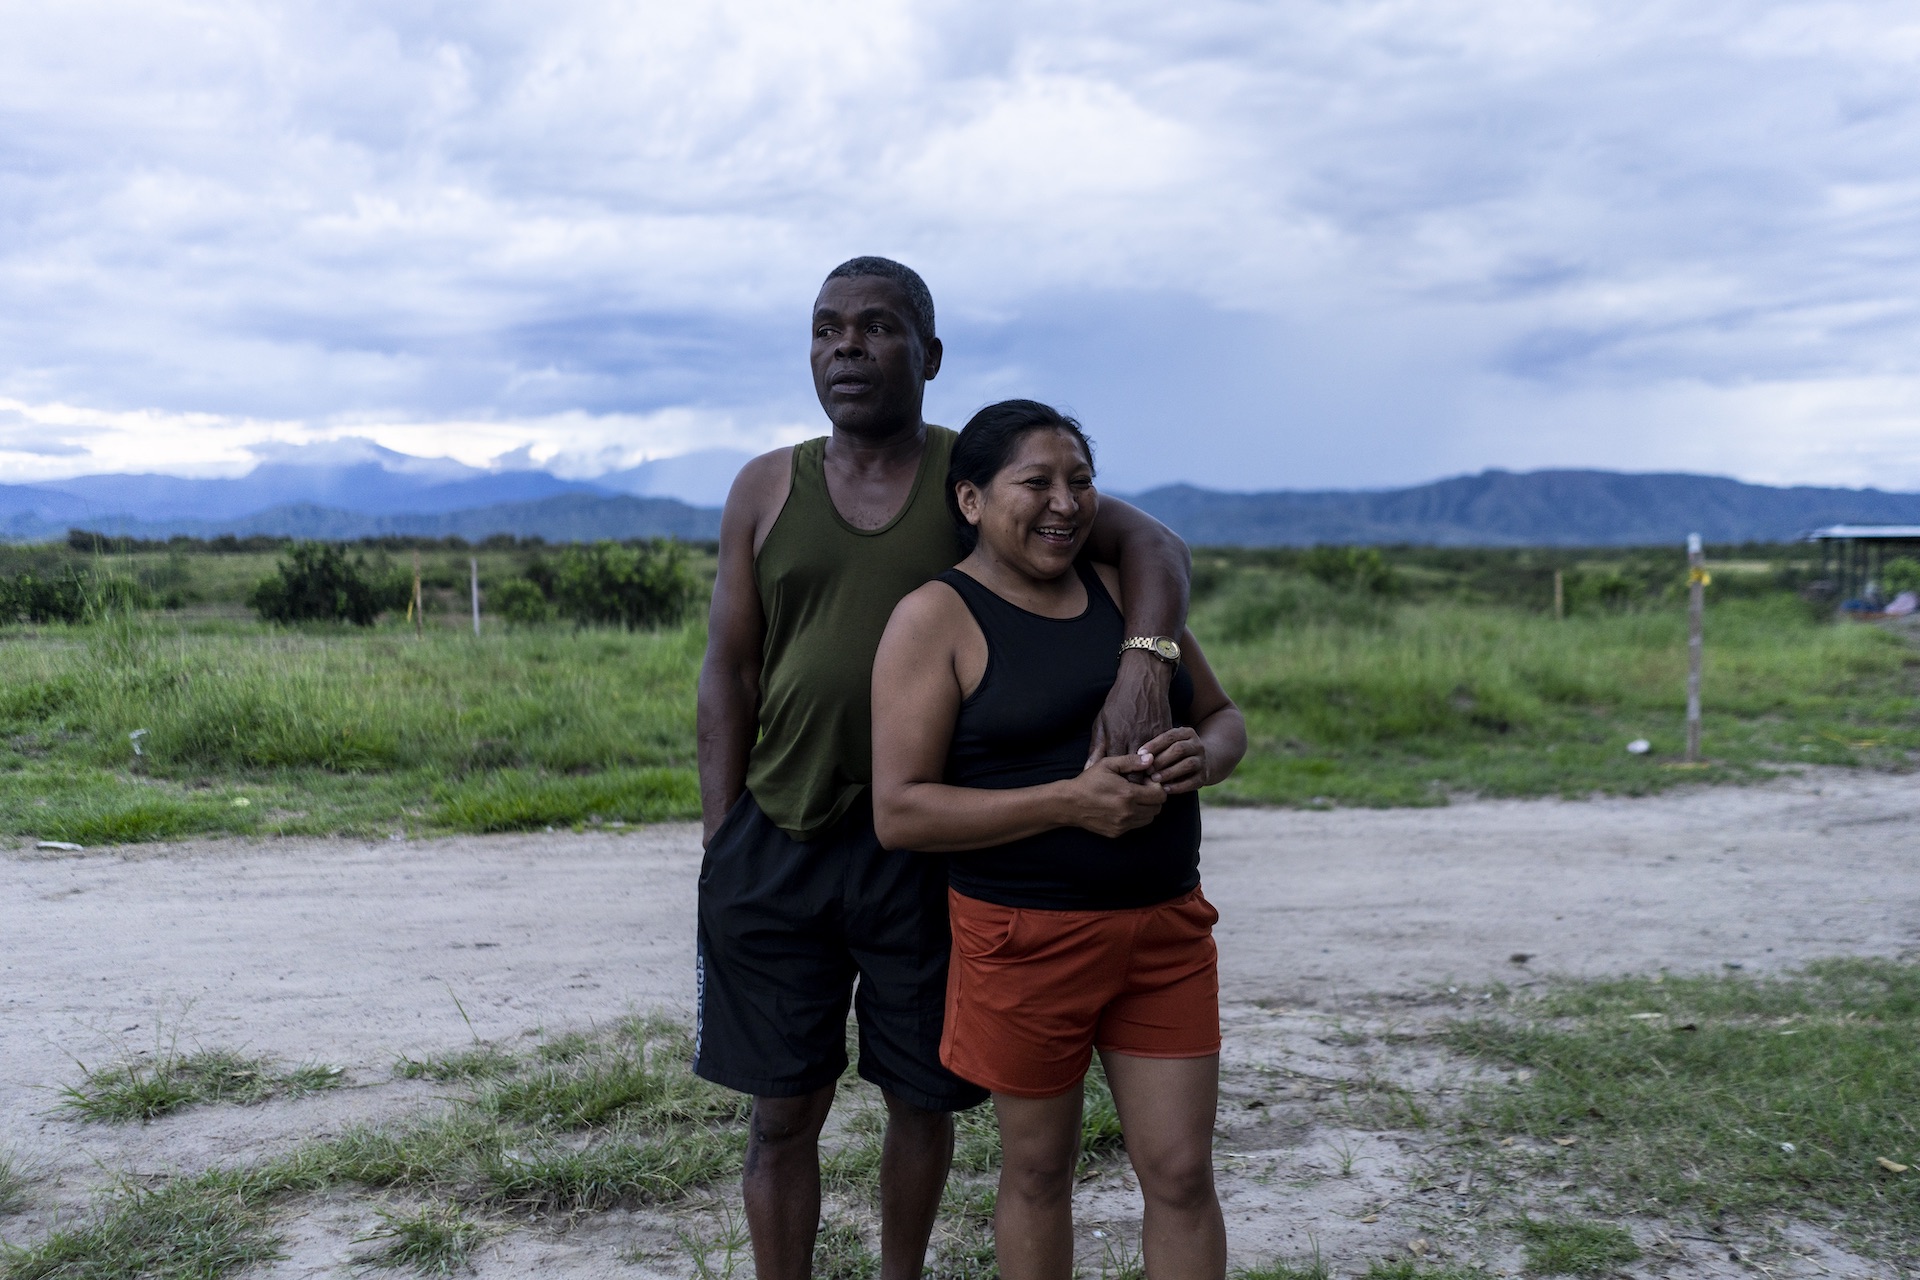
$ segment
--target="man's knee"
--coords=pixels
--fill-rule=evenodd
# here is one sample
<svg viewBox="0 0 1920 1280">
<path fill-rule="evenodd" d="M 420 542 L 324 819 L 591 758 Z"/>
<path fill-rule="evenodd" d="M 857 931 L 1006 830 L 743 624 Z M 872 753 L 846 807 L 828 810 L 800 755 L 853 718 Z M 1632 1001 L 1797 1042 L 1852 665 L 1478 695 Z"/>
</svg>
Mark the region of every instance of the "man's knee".
<svg viewBox="0 0 1920 1280">
<path fill-rule="evenodd" d="M 832 1091 L 830 1087 L 825 1090 L 797 1097 L 755 1097 L 749 1122 L 750 1141 L 754 1147 L 789 1147 L 813 1144 L 818 1138 L 831 1105 Z"/>
<path fill-rule="evenodd" d="M 883 1093 L 887 1110 L 889 1136 L 896 1136 L 913 1143 L 942 1144 L 950 1139 L 954 1128 L 952 1112 L 927 1109 L 908 1102 L 890 1093 Z"/>
</svg>

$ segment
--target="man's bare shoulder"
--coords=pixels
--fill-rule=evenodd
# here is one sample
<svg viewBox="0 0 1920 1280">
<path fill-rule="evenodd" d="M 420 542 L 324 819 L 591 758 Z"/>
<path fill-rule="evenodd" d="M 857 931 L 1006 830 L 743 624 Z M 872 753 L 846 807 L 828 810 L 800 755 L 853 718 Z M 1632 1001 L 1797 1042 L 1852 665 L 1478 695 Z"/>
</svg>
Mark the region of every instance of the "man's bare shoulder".
<svg viewBox="0 0 1920 1280">
<path fill-rule="evenodd" d="M 760 455 L 746 462 L 736 475 L 727 498 L 727 507 L 741 514 L 757 514 L 772 497 L 786 489 L 790 482 L 794 446 L 785 446 Z"/>
</svg>

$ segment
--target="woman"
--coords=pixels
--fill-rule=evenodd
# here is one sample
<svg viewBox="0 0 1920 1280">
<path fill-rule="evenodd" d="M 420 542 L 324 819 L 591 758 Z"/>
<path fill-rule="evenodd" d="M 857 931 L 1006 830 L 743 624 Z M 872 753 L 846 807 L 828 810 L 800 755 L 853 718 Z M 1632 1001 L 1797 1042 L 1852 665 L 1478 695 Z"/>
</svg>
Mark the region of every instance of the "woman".
<svg viewBox="0 0 1920 1280">
<path fill-rule="evenodd" d="M 1220 1039 L 1213 909 L 1199 891 L 1199 788 L 1225 779 L 1246 751 L 1244 721 L 1211 672 L 1190 633 L 1180 637 L 1171 692 L 1176 727 L 1133 754 L 1086 763 L 1092 727 L 1117 673 L 1125 635 L 1117 575 L 1079 559 L 1098 505 L 1090 447 L 1076 422 L 1034 401 L 1006 401 L 976 413 L 954 446 L 947 487 L 950 509 L 971 552 L 957 567 L 906 597 L 893 613 L 874 665 L 874 808 L 877 833 L 886 847 L 949 854 L 953 948 L 942 1059 L 951 1070 L 992 1090 L 1004 1148 L 995 1237 L 1005 1280 L 1065 1280 L 1072 1272 L 1071 1186 L 1079 1149 L 1083 1075 L 1099 1049 L 1145 1201 L 1143 1259 L 1154 1280 L 1217 1279 L 1225 1273 L 1225 1233 L 1211 1174 Z"/>
</svg>

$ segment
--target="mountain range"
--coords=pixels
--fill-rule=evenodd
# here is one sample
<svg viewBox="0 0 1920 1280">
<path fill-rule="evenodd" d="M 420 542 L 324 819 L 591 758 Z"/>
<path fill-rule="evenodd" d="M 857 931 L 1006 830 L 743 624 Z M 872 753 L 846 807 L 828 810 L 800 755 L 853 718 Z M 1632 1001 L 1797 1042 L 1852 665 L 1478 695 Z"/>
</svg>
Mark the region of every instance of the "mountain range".
<svg viewBox="0 0 1920 1280">
<path fill-rule="evenodd" d="M 101 474 L 36 485 L 0 485 L 0 540 L 52 541 L 75 527 L 149 538 L 259 534 L 328 540 L 384 535 L 481 538 L 500 532 L 563 541 L 662 536 L 701 540 L 717 537 L 720 501 L 746 453 L 716 449 L 663 459 L 585 479 L 567 479 L 530 466 L 492 469 L 398 453 L 363 439 L 274 448 L 245 476 L 226 478 Z M 1411 487 L 1385 490 L 1226 492 L 1185 485 L 1162 486 L 1130 498 L 1196 545 L 1285 545 L 1387 543 L 1454 545 L 1625 545 L 1679 542 L 1692 531 L 1715 543 L 1786 540 L 1828 523 L 1920 523 L 1920 495 L 1867 489 L 1761 486 L 1713 476 L 1568 470 L 1521 473 L 1491 470 Z"/>
</svg>

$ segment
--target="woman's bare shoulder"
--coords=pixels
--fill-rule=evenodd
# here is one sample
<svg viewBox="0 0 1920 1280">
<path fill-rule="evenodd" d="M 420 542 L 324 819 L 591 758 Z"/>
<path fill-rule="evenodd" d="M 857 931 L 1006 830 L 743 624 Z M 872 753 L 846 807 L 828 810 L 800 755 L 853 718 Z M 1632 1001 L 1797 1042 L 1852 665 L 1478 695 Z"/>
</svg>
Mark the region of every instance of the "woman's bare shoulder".
<svg viewBox="0 0 1920 1280">
<path fill-rule="evenodd" d="M 1092 566 L 1117 606 L 1124 612 L 1125 607 L 1119 571 L 1117 567 L 1094 561 Z"/>
<path fill-rule="evenodd" d="M 936 579 L 924 584 L 902 598 L 893 611 L 889 630 L 905 627 L 917 630 L 946 627 L 971 617 L 958 593 L 946 583 Z"/>
</svg>

